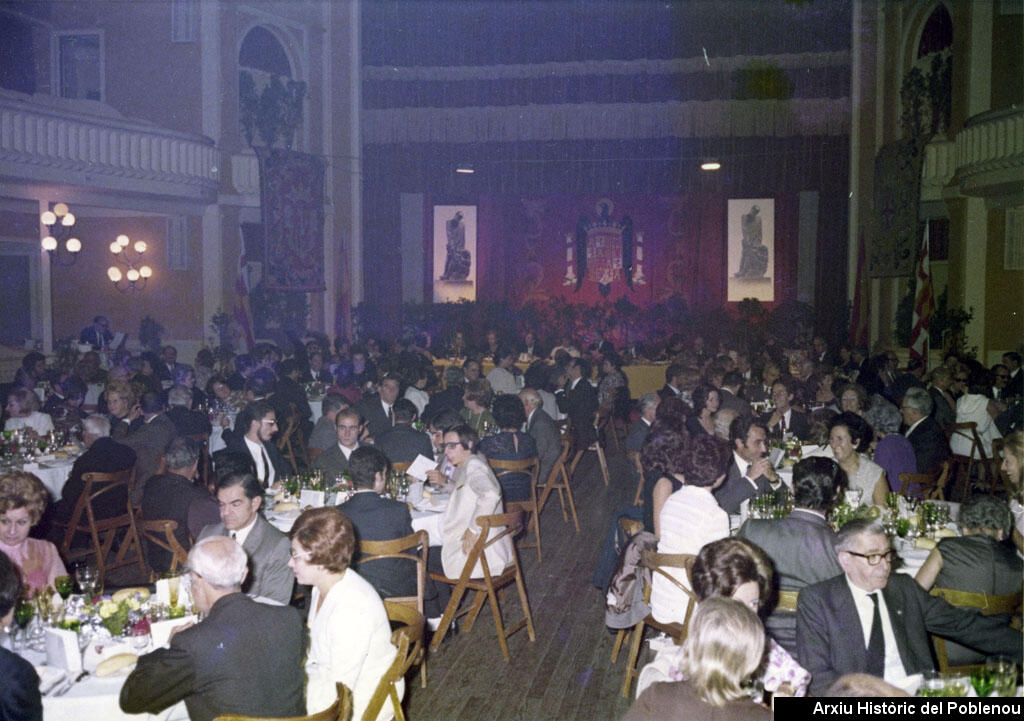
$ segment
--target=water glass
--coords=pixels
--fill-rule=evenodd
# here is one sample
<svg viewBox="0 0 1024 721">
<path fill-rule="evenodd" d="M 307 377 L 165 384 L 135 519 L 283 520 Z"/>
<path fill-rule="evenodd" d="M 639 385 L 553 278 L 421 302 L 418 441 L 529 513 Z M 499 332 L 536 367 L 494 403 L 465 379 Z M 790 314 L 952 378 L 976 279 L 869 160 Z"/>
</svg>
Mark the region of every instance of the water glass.
<svg viewBox="0 0 1024 721">
<path fill-rule="evenodd" d="M 942 674 L 945 684 L 945 695 L 952 697 L 961 697 L 965 696 L 968 690 L 968 680 L 963 676 L 957 673 L 951 672 L 946 672 Z"/>
<path fill-rule="evenodd" d="M 933 671 L 928 671 L 924 673 L 922 682 L 918 690 L 918 696 L 923 697 L 944 697 L 946 694 L 946 680 L 941 672 Z"/>
<path fill-rule="evenodd" d="M 995 696 L 1004 697 L 1011 697 L 1016 695 L 1017 668 L 1015 662 L 1006 657 L 997 656 L 986 659 L 985 665 L 993 679 L 993 692 Z"/>
<path fill-rule="evenodd" d="M 75 578 L 82 593 L 88 597 L 93 598 L 100 594 L 101 584 L 100 575 L 96 567 L 90 564 L 84 564 L 75 569 Z"/>
</svg>

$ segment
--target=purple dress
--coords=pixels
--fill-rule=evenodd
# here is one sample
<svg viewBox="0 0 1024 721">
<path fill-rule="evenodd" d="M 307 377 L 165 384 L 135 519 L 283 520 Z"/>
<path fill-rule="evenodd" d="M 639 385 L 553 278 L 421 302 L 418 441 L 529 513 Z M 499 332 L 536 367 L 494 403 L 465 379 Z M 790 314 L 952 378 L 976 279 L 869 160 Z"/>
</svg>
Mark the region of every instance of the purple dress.
<svg viewBox="0 0 1024 721">
<path fill-rule="evenodd" d="M 885 470 L 889 486 L 892 491 L 897 492 L 901 490 L 902 484 L 899 478 L 899 473 L 917 473 L 916 457 L 912 446 L 906 437 L 897 433 L 893 433 L 886 436 L 877 443 L 873 461 Z"/>
</svg>

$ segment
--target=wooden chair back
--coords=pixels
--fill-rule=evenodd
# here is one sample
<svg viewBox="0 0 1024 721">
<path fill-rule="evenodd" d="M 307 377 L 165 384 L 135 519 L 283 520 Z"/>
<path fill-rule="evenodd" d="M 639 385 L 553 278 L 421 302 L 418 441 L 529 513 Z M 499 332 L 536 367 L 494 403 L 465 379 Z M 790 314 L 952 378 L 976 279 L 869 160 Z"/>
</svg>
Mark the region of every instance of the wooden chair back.
<svg viewBox="0 0 1024 721">
<path fill-rule="evenodd" d="M 394 559 L 415 564 L 417 594 L 415 596 L 399 597 L 389 597 L 385 600 L 410 606 L 422 614 L 424 609 L 424 592 L 429 544 L 428 532 L 424 530 L 419 530 L 405 537 L 382 541 L 359 540 L 359 549 L 362 554 L 359 558 L 359 566 L 387 559 Z M 410 553 L 413 549 L 417 549 L 415 553 Z"/>
<path fill-rule="evenodd" d="M 644 471 L 641 459 L 641 454 L 636 451 L 627 451 L 627 455 L 635 470 L 638 478 L 637 487 L 633 500 L 633 506 L 640 506 L 644 504 L 644 490 L 645 480 Z"/>
<path fill-rule="evenodd" d="M 945 599 L 952 606 L 976 608 L 984 616 L 1004 614 L 1019 616 L 1022 602 L 1022 595 L 1020 591 L 1011 594 L 993 595 L 940 587 L 932 587 L 930 595 Z M 931 637 L 935 651 L 940 671 L 964 671 L 970 666 L 960 667 L 949 665 L 946 641 L 943 637 L 932 634 Z"/>
<path fill-rule="evenodd" d="M 309 467 L 309 457 L 301 431 L 299 416 L 293 405 L 289 403 L 291 410 L 285 428 L 277 440 L 277 445 L 283 456 L 289 463 L 294 473 L 298 474 L 300 465 L 304 467 Z"/>
<path fill-rule="evenodd" d="M 538 561 L 542 561 L 541 536 L 539 520 L 537 492 L 538 475 L 540 466 L 540 460 L 536 455 L 528 458 L 519 460 L 508 460 L 488 459 L 488 463 L 498 478 L 507 473 L 524 473 L 530 475 L 530 500 L 507 503 L 506 508 L 510 511 L 522 510 L 528 514 L 526 534 L 532 524 L 535 532 L 535 540 L 530 542 L 520 541 L 520 547 L 536 547 L 537 551 Z"/>
<path fill-rule="evenodd" d="M 567 503 L 573 519 L 575 530 L 578 534 L 580 529 L 573 494 L 569 480 L 569 476 L 566 465 L 571 446 L 571 440 L 563 436 L 561 440 L 562 452 L 552 468 L 544 486 L 538 504 L 538 516 L 542 512 L 551 493 L 557 490 L 563 517 L 563 522 L 568 523 L 568 516 L 566 510 Z"/>
<path fill-rule="evenodd" d="M 178 527 L 178 523 L 171 519 L 141 520 L 136 520 L 136 527 L 142 541 L 143 547 L 151 544 L 170 553 L 172 557 L 171 564 L 166 571 L 170 573 L 176 573 L 187 565 L 187 552 L 178 540 L 174 532 Z M 147 554 L 147 565 L 149 569 L 149 582 L 154 583 L 160 574 L 149 562 Z"/>
<path fill-rule="evenodd" d="M 202 434 L 191 434 L 186 437 L 197 443 L 201 444 L 201 455 L 198 467 L 198 476 L 203 488 L 208 487 L 208 481 L 212 470 L 209 449 L 209 436 Z"/>
<path fill-rule="evenodd" d="M 338 697 L 328 708 L 314 714 L 291 717 L 259 717 L 235 714 L 221 714 L 215 717 L 213 721 L 351 721 L 353 710 L 351 691 L 342 683 L 337 683 Z"/>
<path fill-rule="evenodd" d="M 778 590 L 778 599 L 775 610 L 785 612 L 796 613 L 799 594 L 799 591 Z"/>
<path fill-rule="evenodd" d="M 69 563 L 90 556 L 94 557 L 96 566 L 102 576 L 108 570 L 138 562 L 141 573 L 149 575 L 135 522 L 136 514 L 131 502 L 131 492 L 135 476 L 135 467 L 114 473 L 85 473 L 82 477 L 84 485 L 66 528 L 61 545 L 62 556 Z M 108 499 L 119 508 L 123 496 L 124 511 L 113 517 L 99 518 L 97 514 L 97 506 Z M 89 536 L 90 544 L 88 548 L 73 548 L 75 533 L 84 533 Z M 118 544 L 114 558 L 109 560 L 109 555 L 114 549 L 115 540 Z"/>
<path fill-rule="evenodd" d="M 407 472 L 409 468 L 412 464 L 410 461 L 405 463 L 391 463 L 392 470 L 403 473 L 403 474 Z"/>
<path fill-rule="evenodd" d="M 374 721 L 378 716 L 384 703 L 389 699 L 393 705 L 395 720 L 404 721 L 405 717 L 397 690 L 397 684 L 414 664 L 424 662 L 425 650 L 423 645 L 425 620 L 422 614 L 409 606 L 385 600 L 384 604 L 389 620 L 395 628 L 391 637 L 392 644 L 397 648 L 396 658 L 382 677 L 362 717 L 363 721 Z"/>
<path fill-rule="evenodd" d="M 944 491 L 948 480 L 950 465 L 950 461 L 946 460 L 942 462 L 938 475 L 923 473 L 899 473 L 899 479 L 901 483 L 901 495 L 908 495 L 910 487 L 914 484 L 918 486 L 923 497 L 928 500 L 946 500 Z"/>
</svg>

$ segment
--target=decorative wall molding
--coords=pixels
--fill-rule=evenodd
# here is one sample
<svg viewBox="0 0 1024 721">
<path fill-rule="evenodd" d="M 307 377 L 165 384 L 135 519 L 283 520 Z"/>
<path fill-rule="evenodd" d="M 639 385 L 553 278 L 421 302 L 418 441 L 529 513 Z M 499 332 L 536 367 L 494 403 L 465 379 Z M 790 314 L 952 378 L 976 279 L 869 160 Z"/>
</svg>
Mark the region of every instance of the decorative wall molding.
<svg viewBox="0 0 1024 721">
<path fill-rule="evenodd" d="M 167 130 L 145 122 L 108 115 L 82 113 L 70 106 L 66 109 L 55 106 L 53 99 L 36 103 L 33 96 L 4 92 L 0 96 L 0 174 L 17 182 L 81 185 L 104 191 L 143 193 L 180 200 L 213 202 L 218 187 L 217 166 L 218 153 L 209 137 Z"/>
<path fill-rule="evenodd" d="M 232 185 L 239 194 L 257 196 L 259 195 L 259 166 L 255 151 L 249 150 L 242 153 L 231 155 L 231 171 Z"/>
</svg>

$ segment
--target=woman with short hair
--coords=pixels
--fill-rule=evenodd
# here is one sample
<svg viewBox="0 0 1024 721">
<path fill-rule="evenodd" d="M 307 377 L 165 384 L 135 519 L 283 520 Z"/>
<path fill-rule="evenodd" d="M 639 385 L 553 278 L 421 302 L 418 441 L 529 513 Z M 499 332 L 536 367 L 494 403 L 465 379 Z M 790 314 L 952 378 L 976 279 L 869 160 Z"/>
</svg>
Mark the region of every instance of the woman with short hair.
<svg viewBox="0 0 1024 721">
<path fill-rule="evenodd" d="M 42 436 L 47 434 L 54 429 L 53 420 L 49 415 L 40 411 L 39 399 L 34 391 L 26 388 L 15 388 L 8 393 L 6 409 L 8 417 L 3 430 L 10 431 L 26 428 L 33 430 L 37 435 Z"/>
<path fill-rule="evenodd" d="M 327 708 L 337 699 L 336 682 L 344 683 L 352 691 L 353 718 L 361 718 L 380 681 L 394 660 L 397 652 L 391 641 L 391 629 L 384 605 L 374 588 L 349 566 L 356 546 L 355 532 L 349 519 L 336 507 L 322 507 L 303 511 L 290 531 L 291 555 L 289 565 L 294 571 L 298 583 L 313 586 L 308 618 L 310 645 L 307 663 L 307 712 L 311 714 Z M 393 718 L 393 704 L 384 703 L 377 721 Z M 397 686 L 399 697 L 404 693 L 404 682 L 400 680 Z"/>
<path fill-rule="evenodd" d="M 482 434 L 485 429 L 496 425 L 495 420 L 490 410 L 490 406 L 493 398 L 493 393 L 490 383 L 485 379 L 480 378 L 467 381 L 463 397 L 464 406 L 460 413 L 464 421 L 478 434 Z"/>
<path fill-rule="evenodd" d="M 0 550 L 5 554 L 20 568 L 25 584 L 32 593 L 48 586 L 53 588 L 56 577 L 68 574 L 54 544 L 48 541 L 28 537 L 29 532 L 40 520 L 48 502 L 49 494 L 42 482 L 33 474 L 21 471 L 12 471 L 0 477 Z"/>
<path fill-rule="evenodd" d="M 843 412 L 833 418 L 829 425 L 829 443 L 836 461 L 847 475 L 849 490 L 860 490 L 862 502 L 884 507 L 889 487 L 884 470 L 864 454 L 873 439 L 873 432 L 870 426 L 860 415 L 850 412 Z"/>
<path fill-rule="evenodd" d="M 681 678 L 673 683 L 655 683 L 641 693 L 624 717 L 622 721 L 652 721 L 664 719 L 714 719 L 718 721 L 749 721 L 772 718 L 772 711 L 765 706 L 752 702 L 744 685 L 761 663 L 765 645 L 765 635 L 757 616 L 740 602 L 727 598 L 713 598 L 700 604 L 692 619 L 687 637 L 681 648 L 679 671 Z"/>
<path fill-rule="evenodd" d="M 523 460 L 538 456 L 536 443 L 532 436 L 520 430 L 526 424 L 526 417 L 522 403 L 517 395 L 498 395 L 494 400 L 492 412 L 499 429 L 498 433 L 484 438 L 480 441 L 479 450 L 489 460 Z M 531 497 L 531 480 L 529 474 L 520 472 L 504 472 L 497 476 L 505 503 L 529 501 Z"/>
</svg>

